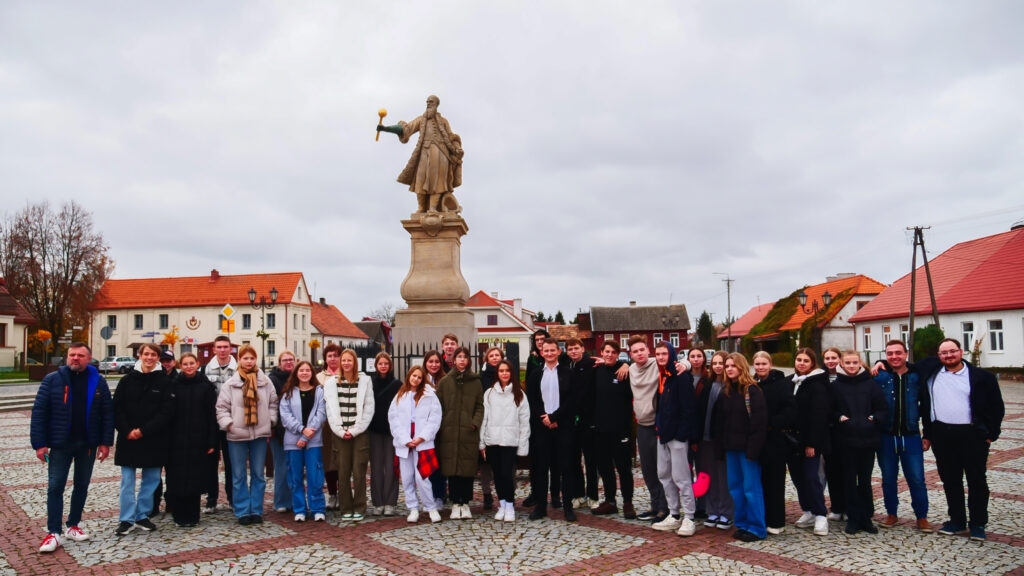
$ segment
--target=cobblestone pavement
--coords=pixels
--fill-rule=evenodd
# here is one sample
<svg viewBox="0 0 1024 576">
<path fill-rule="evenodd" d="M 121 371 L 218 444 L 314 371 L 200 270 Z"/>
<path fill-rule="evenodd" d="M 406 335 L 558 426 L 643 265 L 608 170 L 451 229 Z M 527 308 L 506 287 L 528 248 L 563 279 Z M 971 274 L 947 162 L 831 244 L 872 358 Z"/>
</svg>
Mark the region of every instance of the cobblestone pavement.
<svg viewBox="0 0 1024 576">
<path fill-rule="evenodd" d="M 119 472 L 111 460 L 96 464 L 82 527 L 93 536 L 88 542 L 68 542 L 54 554 L 38 554 L 37 548 L 45 532 L 45 470 L 29 447 L 28 413 L 0 413 L 0 576 L 11 574 L 117 575 L 122 574 L 332 574 L 353 575 L 428 574 L 611 574 L 635 576 L 681 574 L 886 574 L 919 575 L 1024 574 L 1024 384 L 1003 383 L 1007 411 L 1002 439 L 995 443 L 989 460 L 990 506 L 989 540 L 984 543 L 914 531 L 908 492 L 901 483 L 901 524 L 876 535 L 845 536 L 841 524 L 832 523 L 832 533 L 822 538 L 791 526 L 762 542 L 744 544 L 730 538 L 730 531 L 702 529 L 692 538 L 681 538 L 617 516 L 595 517 L 581 510 L 577 525 L 564 523 L 561 511 L 550 510 L 551 518 L 531 523 L 522 508 L 515 523 L 497 523 L 480 507 L 480 494 L 473 506 L 474 519 L 450 521 L 430 525 L 425 516 L 417 525 L 409 525 L 402 516 L 369 518 L 355 525 L 328 513 L 328 522 L 295 524 L 290 515 L 268 512 L 263 525 L 242 527 L 227 510 L 204 516 L 198 528 L 180 529 L 165 515 L 154 519 L 159 529 L 151 534 L 137 530 L 122 538 L 115 537 Z M 930 452 L 925 454 L 932 523 L 945 520 L 945 501 Z M 636 469 L 636 509 L 646 510 L 646 490 Z M 800 514 L 791 485 L 787 489 L 789 522 Z M 877 469 L 875 483 L 876 508 L 883 511 Z M 519 481 L 519 497 L 526 495 L 525 476 Z"/>
</svg>

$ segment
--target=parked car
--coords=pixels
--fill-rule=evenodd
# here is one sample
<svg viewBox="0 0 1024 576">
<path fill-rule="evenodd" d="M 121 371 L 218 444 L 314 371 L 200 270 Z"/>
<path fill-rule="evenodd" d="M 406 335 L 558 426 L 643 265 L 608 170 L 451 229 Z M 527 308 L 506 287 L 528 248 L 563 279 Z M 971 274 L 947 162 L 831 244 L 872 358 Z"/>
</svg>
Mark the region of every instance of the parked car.
<svg viewBox="0 0 1024 576">
<path fill-rule="evenodd" d="M 137 360 L 130 356 L 121 356 L 117 357 L 113 356 L 109 356 L 100 362 L 99 369 L 104 372 L 116 371 L 123 374 L 131 370 Z"/>
</svg>

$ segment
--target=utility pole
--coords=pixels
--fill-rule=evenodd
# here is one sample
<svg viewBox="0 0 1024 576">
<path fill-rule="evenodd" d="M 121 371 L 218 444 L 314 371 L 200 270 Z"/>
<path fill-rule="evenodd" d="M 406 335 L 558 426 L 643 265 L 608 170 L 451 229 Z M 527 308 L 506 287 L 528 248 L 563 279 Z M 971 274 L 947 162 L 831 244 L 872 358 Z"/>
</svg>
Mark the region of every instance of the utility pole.
<svg viewBox="0 0 1024 576">
<path fill-rule="evenodd" d="M 923 230 L 930 229 L 930 226 L 913 226 L 905 229 L 914 231 L 911 279 L 911 285 L 908 344 L 909 359 L 913 361 L 915 318 L 916 284 L 916 260 L 918 245 L 920 247 L 924 264 L 930 299 L 932 317 L 934 325 L 940 328 L 934 289 L 923 236 Z"/>
<path fill-rule="evenodd" d="M 727 313 L 726 322 L 728 322 L 727 331 L 727 337 L 729 344 L 729 351 L 734 353 L 734 345 L 731 333 L 732 318 L 731 313 L 731 285 L 734 281 L 728 273 L 713 272 L 713 274 L 726 276 L 723 280 L 727 286 Z"/>
</svg>

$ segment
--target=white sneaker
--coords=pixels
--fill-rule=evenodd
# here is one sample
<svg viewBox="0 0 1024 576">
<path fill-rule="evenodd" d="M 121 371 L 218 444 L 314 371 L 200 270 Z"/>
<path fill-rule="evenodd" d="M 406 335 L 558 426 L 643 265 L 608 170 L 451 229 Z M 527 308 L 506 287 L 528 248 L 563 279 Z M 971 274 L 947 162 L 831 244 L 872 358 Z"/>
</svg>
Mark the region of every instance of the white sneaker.
<svg viewBox="0 0 1024 576">
<path fill-rule="evenodd" d="M 588 498 L 588 501 L 589 507 L 592 511 L 596 509 L 600 506 L 601 502 L 598 500 L 592 500 Z"/>
<path fill-rule="evenodd" d="M 204 507 L 202 511 L 203 511 L 204 514 L 211 514 L 216 513 L 218 507 L 214 506 L 210 506 L 212 507 Z"/>
<path fill-rule="evenodd" d="M 801 528 L 805 528 L 812 527 L 815 523 L 815 517 L 813 513 L 809 511 L 804 511 L 802 516 L 795 522 L 795 526 Z"/>
<path fill-rule="evenodd" d="M 680 526 L 677 532 L 676 531 L 677 535 L 685 537 L 692 536 L 694 535 L 696 530 L 696 526 L 693 520 L 689 518 L 683 518 Z"/>
<path fill-rule="evenodd" d="M 842 520 L 845 515 L 846 514 L 833 513 L 829 513 L 826 518 L 830 521 L 842 521 Z"/>
<path fill-rule="evenodd" d="M 67 530 L 66 536 L 73 541 L 77 542 L 81 542 L 89 540 L 89 535 L 83 531 L 80 527 L 76 526 L 72 526 Z"/>
<path fill-rule="evenodd" d="M 680 528 L 681 523 L 681 519 L 678 517 L 670 514 L 663 520 L 652 525 L 653 529 L 661 531 L 674 531 Z"/>
<path fill-rule="evenodd" d="M 494 519 L 499 521 L 503 521 L 505 517 L 506 511 L 506 504 L 507 504 L 504 500 L 500 500 L 498 505 L 496 515 L 495 513 Z"/>
<path fill-rule="evenodd" d="M 816 516 L 815 518 L 813 534 L 821 536 L 828 535 L 829 531 L 829 526 L 827 518 L 824 516 Z"/>
<path fill-rule="evenodd" d="M 391 505 L 385 505 L 383 508 L 383 515 L 386 516 L 394 516 L 396 512 L 395 507 Z"/>
<path fill-rule="evenodd" d="M 412 509 L 407 517 L 407 523 L 414 523 L 418 522 L 419 516 L 419 509 Z"/>
<path fill-rule="evenodd" d="M 431 523 L 438 523 L 442 521 L 442 517 L 438 510 L 432 510 L 428 512 Z"/>
<path fill-rule="evenodd" d="M 784 532 L 784 528 L 783 527 L 775 528 L 771 527 L 767 527 L 766 530 L 768 534 L 776 535 L 780 535 Z"/>
<path fill-rule="evenodd" d="M 515 515 L 514 504 L 510 502 L 506 502 L 506 507 L 505 514 L 503 520 L 506 522 L 515 522 Z"/>
<path fill-rule="evenodd" d="M 460 518 L 463 519 L 471 519 L 472 515 L 470 511 L 470 508 L 468 504 L 461 505 L 462 512 Z"/>
<path fill-rule="evenodd" d="M 294 517 L 294 521 L 297 522 L 305 522 L 306 518 L 305 514 L 296 514 Z"/>
<path fill-rule="evenodd" d="M 288 511 L 289 510 L 285 507 L 279 507 L 274 510 L 279 513 L 284 513 Z"/>
<path fill-rule="evenodd" d="M 581 497 L 577 497 L 572 500 L 572 505 L 573 509 L 581 508 L 587 505 L 587 498 Z"/>
<path fill-rule="evenodd" d="M 329 495 L 327 499 L 326 506 L 327 509 L 335 510 L 338 509 L 339 504 L 337 495 Z"/>
<path fill-rule="evenodd" d="M 39 553 L 49 553 L 53 552 L 62 545 L 60 534 L 48 534 L 42 542 L 39 548 Z"/>
<path fill-rule="evenodd" d="M 461 519 L 462 515 L 461 506 L 457 504 L 453 504 L 451 508 L 450 515 L 450 519 L 453 520 Z"/>
<path fill-rule="evenodd" d="M 326 517 L 324 513 L 315 513 L 314 516 L 314 521 L 317 522 L 321 522 L 325 521 Z"/>
</svg>

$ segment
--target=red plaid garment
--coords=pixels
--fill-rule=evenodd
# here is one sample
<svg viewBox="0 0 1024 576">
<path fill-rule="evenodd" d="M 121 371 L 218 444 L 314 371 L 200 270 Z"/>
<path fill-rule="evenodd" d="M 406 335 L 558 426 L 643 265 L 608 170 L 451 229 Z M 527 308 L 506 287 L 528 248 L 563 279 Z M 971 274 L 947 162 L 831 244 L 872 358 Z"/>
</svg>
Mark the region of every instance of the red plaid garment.
<svg viewBox="0 0 1024 576">
<path fill-rule="evenodd" d="M 439 464 L 435 449 L 431 449 L 418 452 L 417 469 L 422 479 L 427 478 L 439 469 Z M 394 468 L 396 476 L 400 477 L 400 467 L 399 458 L 396 454 L 394 458 Z M 415 423 L 411 423 L 411 428 L 410 437 L 415 439 Z"/>
</svg>

